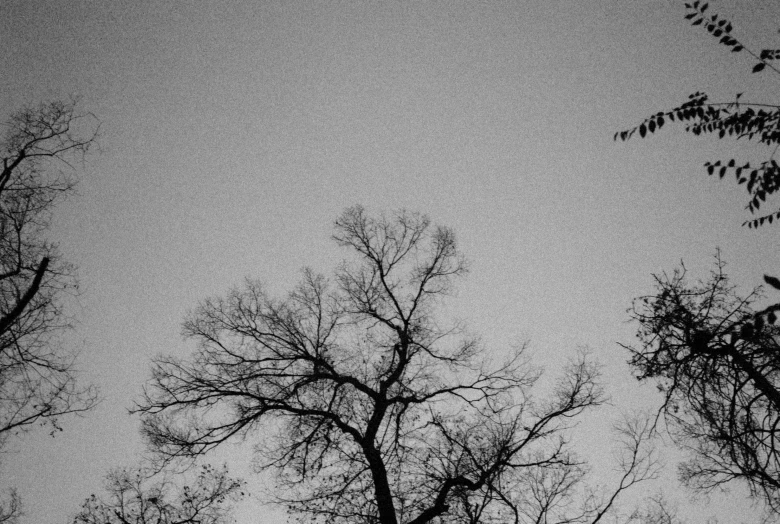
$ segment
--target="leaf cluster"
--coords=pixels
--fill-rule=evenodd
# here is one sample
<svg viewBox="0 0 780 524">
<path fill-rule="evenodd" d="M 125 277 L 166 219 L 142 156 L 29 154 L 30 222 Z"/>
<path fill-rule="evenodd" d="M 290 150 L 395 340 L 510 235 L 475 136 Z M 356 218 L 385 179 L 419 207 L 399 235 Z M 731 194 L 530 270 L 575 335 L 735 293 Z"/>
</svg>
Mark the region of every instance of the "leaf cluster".
<svg viewBox="0 0 780 524">
<path fill-rule="evenodd" d="M 757 141 L 773 148 L 769 159 L 752 168 L 749 162 L 744 164 L 734 159 L 704 163 L 710 176 L 717 172 L 722 179 L 729 170 L 733 170 L 738 184 L 745 183 L 750 199 L 746 207 L 753 214 L 757 214 L 767 198 L 780 190 L 780 171 L 774 155 L 780 145 L 780 106 L 770 103 L 742 101 L 740 92 L 732 102 L 711 102 L 705 93 L 697 92 L 690 95 L 685 103 L 664 112 L 659 112 L 645 119 L 636 127 L 615 133 L 614 140 L 626 141 L 636 134 L 644 138 L 660 129 L 668 121 L 685 123 L 685 131 L 695 135 L 712 134 L 721 139 L 727 137 Z M 705 30 L 733 52 L 747 52 L 756 62 L 751 72 L 758 73 L 766 69 L 780 75 L 780 72 L 772 62 L 780 58 L 780 49 L 762 49 L 758 54 L 746 46 L 732 34 L 733 27 L 731 22 L 713 13 L 707 13 L 709 4 L 697 1 L 685 4 L 688 13 L 684 16 L 695 26 L 702 26 Z M 780 210 L 778 210 L 746 221 L 742 224 L 752 228 L 771 223 L 780 217 Z"/>
<path fill-rule="evenodd" d="M 706 14 L 710 4 L 706 2 L 697 1 L 690 3 L 685 3 L 686 12 L 685 19 L 691 20 L 692 26 L 702 26 L 709 34 L 718 39 L 718 43 L 727 47 L 734 53 L 744 51 L 752 56 L 758 62 L 753 66 L 752 73 L 758 73 L 768 67 L 776 72 L 780 72 L 770 62 L 780 58 L 780 49 L 763 49 L 757 54 L 743 44 L 731 34 L 733 27 L 731 22 L 714 13 Z"/>
</svg>

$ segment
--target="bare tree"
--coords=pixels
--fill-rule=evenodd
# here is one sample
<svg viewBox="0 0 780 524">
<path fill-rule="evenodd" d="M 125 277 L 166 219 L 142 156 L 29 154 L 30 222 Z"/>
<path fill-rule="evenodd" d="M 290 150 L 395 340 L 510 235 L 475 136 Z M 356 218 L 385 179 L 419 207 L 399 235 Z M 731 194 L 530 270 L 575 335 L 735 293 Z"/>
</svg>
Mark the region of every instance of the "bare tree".
<svg viewBox="0 0 780 524">
<path fill-rule="evenodd" d="M 69 322 L 62 309 L 62 294 L 74 289 L 76 284 L 71 266 L 62 260 L 55 246 L 46 238 L 55 204 L 73 188 L 70 162 L 80 159 L 95 142 L 97 127 L 93 117 L 76 113 L 76 101 L 50 103 L 23 109 L 13 114 L 5 125 L 5 134 L 0 145 L 3 162 L 0 178 L 0 448 L 10 436 L 24 431 L 37 423 L 50 425 L 53 431 L 59 429 L 57 421 L 61 415 L 88 410 L 96 401 L 96 392 L 91 387 L 80 388 L 76 385 L 73 354 L 60 346 L 58 337 Z M 13 520 L 20 510 L 18 499 L 14 494 L 10 502 L 0 510 L 0 519 Z"/>
<path fill-rule="evenodd" d="M 158 479 L 160 473 L 153 473 L 142 468 L 116 470 L 108 475 L 106 487 L 109 495 L 106 499 L 93 495 L 85 501 L 73 524 L 223 524 L 232 521 L 230 517 L 231 503 L 243 496 L 242 483 L 229 477 L 225 469 L 217 470 L 205 464 L 200 470 L 193 486 L 185 486 L 173 494 L 174 487 L 168 478 Z"/>
<path fill-rule="evenodd" d="M 666 421 L 671 434 L 679 444 L 691 453 L 691 459 L 680 466 L 680 474 L 683 481 L 696 490 L 708 492 L 733 481 L 745 482 L 754 497 L 765 502 L 776 517 L 780 512 L 780 346 L 780 328 L 773 324 L 778 304 L 756 311 L 752 306 L 761 296 L 759 288 L 742 297 L 730 283 L 718 256 L 716 267 L 708 281 L 689 282 L 684 267 L 671 274 L 658 276 L 656 294 L 638 299 L 631 312 L 639 326 L 640 347 L 629 347 L 632 364 L 640 380 L 655 380 L 665 399 L 659 412 Z M 767 282 L 778 281 L 768 276 Z"/>
<path fill-rule="evenodd" d="M 659 495 L 649 497 L 645 502 L 644 506 L 635 510 L 628 519 L 627 524 L 684 524 L 684 521 L 680 520 L 675 509 L 670 506 L 663 496 Z M 708 520 L 706 524 L 717 524 Z"/>
<path fill-rule="evenodd" d="M 581 464 L 569 449 L 565 434 L 576 416 L 604 401 L 595 366 L 581 355 L 567 367 L 549 398 L 535 399 L 531 389 L 541 374 L 529 367 L 522 348 L 511 351 L 501 360 L 492 359 L 476 340 L 464 336 L 461 326 L 443 328 L 434 315 L 436 305 L 467 268 L 450 229 L 431 226 L 428 217 L 402 211 L 392 217 L 371 218 L 359 206 L 348 209 L 335 223 L 334 241 L 356 254 L 356 262 L 342 264 L 331 280 L 306 269 L 301 284 L 282 301 L 268 296 L 259 283 L 250 281 L 226 297 L 203 301 L 184 324 L 184 334 L 200 343 L 194 360 L 160 357 L 156 360 L 151 384 L 138 410 L 144 414 L 143 432 L 162 461 L 195 459 L 224 443 L 263 431 L 258 447 L 258 468 L 274 468 L 278 473 L 278 500 L 304 521 L 424 524 L 431 522 L 530 522 L 522 513 L 535 504 L 540 521 L 582 476 Z M 637 460 L 618 492 L 644 477 L 637 471 L 653 460 L 642 449 L 646 434 L 635 431 Z M 593 505 L 572 522 L 597 521 L 610 502 Z M 515 489 L 529 485 L 549 492 L 533 502 L 522 500 Z"/>
<path fill-rule="evenodd" d="M 571 453 L 566 461 L 555 464 L 530 462 L 521 467 L 509 468 L 489 489 L 469 494 L 463 505 L 464 513 L 469 517 L 461 521 L 468 524 L 485 523 L 505 524 L 536 523 L 568 523 L 593 524 L 604 521 L 608 517 L 615 522 L 627 515 L 620 515 L 616 503 L 621 494 L 636 484 L 655 477 L 661 467 L 654 448 L 650 445 L 652 429 L 648 417 L 630 417 L 613 427 L 616 437 L 615 465 L 613 473 L 614 486 L 608 489 L 596 490 L 587 483 L 589 469 L 586 463 L 578 461 Z M 501 502 L 494 505 L 492 499 L 496 499 Z"/>
</svg>

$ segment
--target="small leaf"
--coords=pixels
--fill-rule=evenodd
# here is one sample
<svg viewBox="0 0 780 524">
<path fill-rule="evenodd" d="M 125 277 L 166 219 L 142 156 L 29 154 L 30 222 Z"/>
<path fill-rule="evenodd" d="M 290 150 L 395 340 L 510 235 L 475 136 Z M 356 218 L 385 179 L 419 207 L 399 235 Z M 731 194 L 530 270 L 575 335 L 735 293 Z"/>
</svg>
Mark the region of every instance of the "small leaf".
<svg viewBox="0 0 780 524">
<path fill-rule="evenodd" d="M 639 131 L 640 135 L 643 139 L 645 137 L 647 133 L 647 129 L 645 124 L 644 123 L 640 126 Z"/>
<path fill-rule="evenodd" d="M 757 73 L 761 71 L 765 68 L 766 64 L 762 62 L 755 65 L 752 70 L 753 73 Z"/>
<path fill-rule="evenodd" d="M 736 45 L 732 50 L 732 52 L 739 52 L 743 50 L 743 47 L 740 45 Z"/>
</svg>

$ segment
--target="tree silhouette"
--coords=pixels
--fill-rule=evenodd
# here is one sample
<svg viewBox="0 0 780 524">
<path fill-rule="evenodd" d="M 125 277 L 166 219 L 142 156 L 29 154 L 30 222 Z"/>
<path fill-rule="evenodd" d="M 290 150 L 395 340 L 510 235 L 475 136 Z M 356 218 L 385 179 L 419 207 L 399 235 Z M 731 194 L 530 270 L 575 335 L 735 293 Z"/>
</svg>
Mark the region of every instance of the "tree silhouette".
<svg viewBox="0 0 780 524">
<path fill-rule="evenodd" d="M 74 182 L 63 169 L 71 170 L 69 162 L 80 159 L 95 142 L 97 127 L 93 116 L 76 113 L 76 101 L 57 101 L 34 107 L 27 107 L 13 114 L 5 125 L 5 134 L 0 145 L 3 162 L 0 178 L 0 448 L 9 437 L 25 431 L 35 424 L 49 424 L 53 431 L 60 429 L 57 420 L 62 415 L 84 411 L 95 405 L 96 393 L 92 387 L 77 388 L 74 370 L 74 355 L 60 346 L 58 337 L 68 325 L 61 300 L 63 293 L 74 290 L 76 285 L 72 266 L 63 261 L 54 245 L 45 237 L 51 223 L 53 207 L 74 188 Z M 12 492 L 10 503 L 0 506 L 0 522 L 15 520 L 22 510 L 18 497 Z"/>
<path fill-rule="evenodd" d="M 639 326 L 639 347 L 626 346 L 631 352 L 630 362 L 640 380 L 655 380 L 665 399 L 659 411 L 676 442 L 691 453 L 692 458 L 680 467 L 682 481 L 696 490 L 707 492 L 733 481 L 742 481 L 749 487 L 751 495 L 765 502 L 772 513 L 780 513 L 780 347 L 780 329 L 773 324 L 779 303 L 757 311 L 752 306 L 761 296 L 759 288 L 743 297 L 731 285 L 718 256 L 716 267 L 708 281 L 690 283 L 684 267 L 671 274 L 656 277 L 656 294 L 637 299 L 631 311 Z"/>
<path fill-rule="evenodd" d="M 666 122 L 684 122 L 685 130 L 696 135 L 713 134 L 721 139 L 728 137 L 739 139 L 755 140 L 772 148 L 768 159 L 756 165 L 739 162 L 735 158 L 704 163 L 709 175 L 717 174 L 721 179 L 728 173 L 733 174 L 739 184 L 745 184 L 750 197 L 747 208 L 753 214 L 757 214 L 767 198 L 780 191 L 780 166 L 774 157 L 780 144 L 780 105 L 763 101 L 750 102 L 742 99 L 742 93 L 737 94 L 732 102 L 712 102 L 704 91 L 690 94 L 687 101 L 671 110 L 659 112 L 647 118 L 636 127 L 615 133 L 614 139 L 627 140 L 637 135 L 644 138 L 662 128 Z M 691 20 L 693 26 L 701 26 L 722 45 L 730 48 L 732 52 L 743 52 L 749 54 L 755 62 L 752 73 L 765 71 L 780 75 L 780 71 L 774 62 L 780 58 L 780 49 L 764 49 L 756 53 L 734 36 L 731 22 L 708 11 L 709 3 L 696 1 L 685 5 L 687 11 L 685 18 Z M 776 219 L 780 219 L 780 209 L 744 222 L 750 228 L 772 223 Z"/>
<path fill-rule="evenodd" d="M 108 475 L 106 485 L 109 496 L 104 498 L 93 495 L 84 502 L 81 510 L 73 520 L 73 524 L 223 524 L 230 522 L 230 503 L 243 496 L 242 483 L 227 476 L 226 470 L 216 470 L 210 466 L 202 466 L 193 485 L 183 487 L 174 494 L 171 482 L 167 479 L 157 480 L 159 475 L 141 468 L 121 469 L 112 472 Z"/>
<path fill-rule="evenodd" d="M 162 461 L 194 459 L 231 440 L 262 434 L 257 446 L 259 468 L 275 468 L 279 487 L 276 499 L 306 522 L 428 523 L 529 522 L 559 514 L 567 522 L 596 522 L 612 507 L 616 496 L 628 487 L 654 474 L 654 457 L 646 447 L 646 428 L 638 424 L 624 426 L 626 441 L 619 484 L 609 496 L 592 495 L 574 503 L 575 490 L 581 488 L 585 467 L 570 450 L 565 435 L 577 415 L 604 402 L 596 368 L 583 354 L 569 364 L 549 398 L 534 398 L 531 388 L 541 375 L 528 366 L 522 346 L 499 360 L 490 357 L 475 339 L 464 336 L 460 326 L 444 327 L 435 316 L 435 308 L 467 269 L 450 228 L 432 226 L 427 217 L 407 212 L 373 219 L 360 206 L 348 209 L 336 222 L 334 240 L 357 258 L 340 266 L 331 280 L 305 269 L 302 282 L 284 299 L 272 299 L 258 282 L 250 281 L 224 298 L 205 300 L 184 323 L 184 334 L 199 343 L 194 359 L 157 358 L 150 387 L 138 409 L 144 414 L 143 433 Z"/>
</svg>

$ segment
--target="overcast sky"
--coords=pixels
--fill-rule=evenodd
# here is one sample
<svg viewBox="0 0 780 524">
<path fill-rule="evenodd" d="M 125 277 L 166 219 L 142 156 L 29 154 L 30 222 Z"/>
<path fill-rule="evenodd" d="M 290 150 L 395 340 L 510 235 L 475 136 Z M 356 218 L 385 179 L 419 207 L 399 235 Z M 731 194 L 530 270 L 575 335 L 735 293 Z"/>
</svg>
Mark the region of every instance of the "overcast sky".
<svg viewBox="0 0 780 524">
<path fill-rule="evenodd" d="M 78 269 L 83 292 L 73 310 L 80 323 L 68 342 L 79 348 L 82 379 L 100 386 L 105 401 L 82 419 L 67 419 L 54 439 L 37 431 L 14 443 L 2 461 L 2 486 L 17 486 L 26 503 L 27 522 L 65 523 L 90 493 L 98 492 L 109 468 L 134 464 L 143 448 L 136 417 L 127 414 L 149 373 L 149 360 L 156 354 L 188 355 L 194 347 L 179 337 L 181 319 L 200 299 L 224 293 L 247 276 L 263 279 L 274 293 L 283 294 L 297 281 L 302 265 L 328 273 L 344 255 L 329 241 L 333 220 L 347 207 L 360 202 L 372 212 L 405 208 L 429 214 L 435 222 L 453 227 L 472 268 L 449 307 L 496 351 L 525 339 L 551 374 L 579 346 L 590 346 L 604 366 L 607 385 L 617 407 L 657 406 L 652 388 L 638 388 L 624 364 L 634 328 L 625 321 L 632 297 L 652 291 L 652 273 L 673 269 L 682 259 L 694 275 L 705 277 L 718 246 L 736 283 L 748 287 L 759 284 L 764 273 L 780 274 L 776 228 L 745 229 L 747 194 L 733 183 L 706 177 L 702 163 L 735 154 L 746 160 L 764 160 L 769 152 L 756 146 L 689 136 L 671 125 L 650 139 L 615 144 L 611 136 L 703 89 L 720 101 L 744 91 L 743 99 L 775 101 L 778 77 L 749 74 L 752 64 L 744 54 L 734 54 L 685 20 L 682 2 L 670 0 L 396 1 L 81 1 L 3 0 L 0 4 L 0 98 L 3 117 L 25 104 L 74 94 L 102 121 L 100 149 L 79 171 L 79 194 L 59 207 L 52 237 Z M 756 48 L 779 47 L 780 5 L 776 0 L 713 1 L 711 8 L 734 21 L 735 35 Z M 255 487 L 263 480 L 248 473 L 252 439 L 213 458 L 227 461 Z M 282 517 L 251 499 L 240 507 L 239 522 L 280 523 Z M 583 435 L 597 442 L 609 439 L 607 423 L 585 425 Z M 685 508 L 688 499 L 671 483 L 672 496 Z M 724 505 L 744 508 L 738 490 Z M 716 510 L 699 505 L 695 511 L 705 516 Z"/>
</svg>

